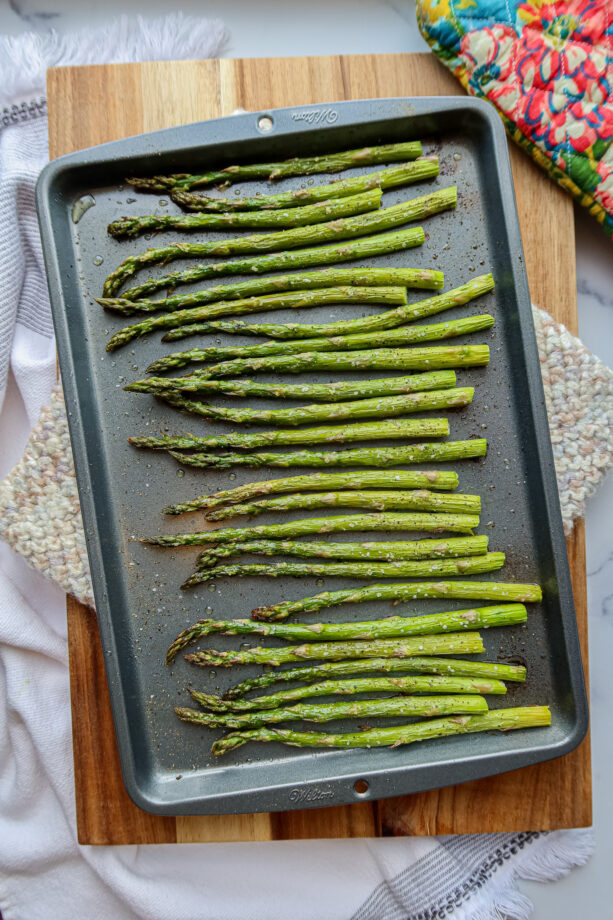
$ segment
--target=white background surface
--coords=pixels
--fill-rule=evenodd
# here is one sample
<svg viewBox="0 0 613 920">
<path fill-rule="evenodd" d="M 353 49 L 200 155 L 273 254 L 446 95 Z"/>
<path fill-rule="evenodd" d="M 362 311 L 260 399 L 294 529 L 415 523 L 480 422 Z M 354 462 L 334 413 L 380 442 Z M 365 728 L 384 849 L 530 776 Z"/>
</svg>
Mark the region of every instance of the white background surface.
<svg viewBox="0 0 613 920">
<path fill-rule="evenodd" d="M 159 15 L 179 7 L 186 13 L 222 18 L 231 34 L 226 56 L 237 57 L 329 54 L 334 53 L 377 53 L 428 50 L 417 29 L 413 0 L 271 0 L 218 0 L 208 3 L 197 0 L 184 0 L 175 8 L 162 0 L 107 0 L 96 8 L 71 0 L 0 0 L 0 33 L 16 34 L 31 29 L 57 28 L 60 32 L 86 24 L 102 24 L 112 16 L 125 13 Z M 609 476 L 589 504 L 587 514 L 587 546 L 592 732 L 596 853 L 585 868 L 576 870 L 566 879 L 548 886 L 522 882 L 521 887 L 535 903 L 535 920 L 576 920 L 586 913 L 601 920 L 613 916 L 611 894 L 607 884 L 613 855 L 613 799 L 608 781 L 613 758 L 611 656 L 613 639 L 613 475 Z M 611 245 L 595 222 L 576 207 L 577 262 L 580 336 L 590 349 L 613 368 L 613 265 Z M 4 476 L 20 457 L 28 432 L 23 427 L 18 431 L 14 420 L 23 417 L 12 386 L 0 419 L 0 476 Z M 551 311 L 551 304 L 539 304 Z"/>
</svg>

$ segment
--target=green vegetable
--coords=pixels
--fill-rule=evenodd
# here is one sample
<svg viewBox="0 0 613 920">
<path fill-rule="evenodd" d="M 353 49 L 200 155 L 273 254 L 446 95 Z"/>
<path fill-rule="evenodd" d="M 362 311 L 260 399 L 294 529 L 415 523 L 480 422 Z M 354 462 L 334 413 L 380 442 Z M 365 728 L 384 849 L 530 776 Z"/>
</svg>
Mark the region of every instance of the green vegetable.
<svg viewBox="0 0 613 920">
<path fill-rule="evenodd" d="M 225 542 L 233 543 L 256 538 L 291 538 L 312 533 L 333 533 L 366 530 L 402 530 L 409 531 L 471 533 L 478 525 L 480 518 L 476 515 L 430 513 L 340 515 L 335 517 L 309 518 L 278 524 L 239 528 L 226 528 L 201 532 L 165 535 L 141 538 L 141 542 L 161 546 L 187 546 L 215 544 Z M 486 584 L 475 581 L 475 585 Z"/>
<path fill-rule="evenodd" d="M 293 641 L 364 640 L 438 634 L 471 629 L 497 627 L 527 622 L 527 611 L 523 604 L 504 604 L 487 607 L 408 617 L 394 616 L 379 620 L 349 623 L 282 624 L 276 623 L 259 623 L 252 620 L 223 620 L 203 619 L 179 634 L 168 649 L 165 663 L 170 664 L 179 653 L 191 642 L 212 634 L 235 635 L 261 635 Z"/>
<path fill-rule="evenodd" d="M 302 207 L 265 211 L 240 211 L 224 214 L 184 214 L 146 215 L 135 217 L 124 217 L 114 221 L 108 227 L 108 231 L 114 238 L 135 237 L 141 233 L 172 229 L 183 231 L 191 231 L 203 229 L 216 230 L 239 228 L 272 228 L 276 229 L 301 227 L 315 224 L 344 216 L 360 214 L 380 208 L 382 194 L 380 188 L 366 193 L 322 201 Z"/>
<path fill-rule="evenodd" d="M 259 179 L 275 180 L 290 177 L 342 171 L 346 169 L 374 164 L 398 162 L 415 159 L 421 155 L 422 150 L 420 141 L 383 145 L 345 151 L 340 153 L 288 159 L 278 162 L 230 166 L 218 171 L 210 171 L 195 175 L 181 174 L 148 178 L 127 178 L 128 183 L 144 191 L 165 191 L 169 189 L 185 189 L 215 185 L 228 185 L 237 182 Z"/>
<path fill-rule="evenodd" d="M 212 197 L 202 194 L 179 190 L 171 192 L 171 199 L 183 208 L 190 211 L 229 212 L 248 210 L 259 211 L 281 208 L 288 208 L 361 193 L 374 188 L 384 189 L 397 187 L 437 176 L 439 172 L 438 156 L 422 157 L 406 164 L 331 182 L 268 195 L 243 198 L 230 198 Z"/>
<path fill-rule="evenodd" d="M 325 608 L 350 603 L 364 602 L 369 600 L 403 602 L 428 598 L 458 598 L 480 600 L 500 600 L 516 602 L 539 602 L 542 598 L 542 591 L 538 585 L 528 584 L 498 583 L 480 581 L 464 582 L 418 582 L 399 584 L 377 584 L 359 588 L 331 592 L 327 591 L 315 596 L 296 601 L 288 601 L 266 607 L 259 607 L 252 611 L 252 618 L 267 620 L 283 620 L 295 613 L 311 613 Z"/>
<path fill-rule="evenodd" d="M 456 472 L 387 470 L 383 472 L 375 471 L 366 471 L 343 473 L 317 473 L 256 482 L 250 482 L 240 486 L 208 495 L 202 495 L 191 501 L 168 506 L 163 511 L 167 514 L 179 514 L 202 509 L 211 509 L 273 494 L 314 490 L 374 488 L 387 488 L 453 490 L 458 486 L 458 477 Z"/>
<path fill-rule="evenodd" d="M 506 731 L 524 728 L 547 726 L 551 724 L 551 714 L 548 706 L 532 706 L 490 711 L 482 715 L 471 716 L 467 715 L 428 720 L 404 726 L 376 728 L 365 731 L 337 734 L 333 733 L 303 732 L 273 728 L 261 728 L 250 731 L 237 732 L 226 736 L 212 745 L 212 752 L 218 757 L 251 741 L 276 742 L 299 747 L 349 748 L 389 746 L 393 748 L 415 742 L 453 735 L 494 730 Z"/>
</svg>

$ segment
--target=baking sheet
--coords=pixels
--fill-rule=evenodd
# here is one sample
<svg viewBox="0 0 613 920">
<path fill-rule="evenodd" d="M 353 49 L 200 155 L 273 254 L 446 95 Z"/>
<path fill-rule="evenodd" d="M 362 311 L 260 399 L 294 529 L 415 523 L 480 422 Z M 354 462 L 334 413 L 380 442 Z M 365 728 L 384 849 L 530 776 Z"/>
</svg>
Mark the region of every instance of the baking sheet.
<svg viewBox="0 0 613 920">
<path fill-rule="evenodd" d="M 272 112 L 273 130 L 265 135 L 257 128 L 261 113 L 203 123 L 118 142 L 56 160 L 40 178 L 38 200 L 64 382 L 105 656 L 123 771 L 128 790 L 140 807 L 166 814 L 275 810 L 383 797 L 471 779 L 567 753 L 581 741 L 588 721 L 571 592 L 504 132 L 488 108 L 477 101 L 439 98 L 334 104 L 324 111 L 310 107 Z M 169 671 L 163 665 L 164 650 L 177 633 L 202 615 L 247 616 L 253 606 L 318 592 L 322 586 L 318 579 L 230 579 L 186 593 L 178 585 L 190 571 L 198 549 L 159 550 L 132 542 L 133 535 L 195 528 L 197 517 L 163 518 L 159 512 L 164 505 L 246 481 L 288 475 L 286 470 L 199 471 L 180 468 L 166 455 L 135 451 L 126 444 L 127 435 L 161 431 L 229 431 L 229 427 L 178 414 L 147 396 L 123 392 L 122 383 L 143 375 L 150 360 L 196 340 L 159 345 L 159 336 L 146 337 L 111 355 L 103 351 L 107 338 L 126 321 L 102 311 L 93 303 L 107 274 L 129 253 L 145 248 L 143 239 L 122 244 L 105 235 L 106 223 L 121 214 L 166 213 L 174 208 L 163 195 L 144 195 L 123 184 L 123 175 L 184 170 L 196 161 L 204 167 L 251 159 L 264 160 L 422 137 L 425 151 L 441 156 L 441 176 L 435 181 L 384 193 L 385 206 L 445 185 L 458 184 L 459 210 L 426 220 L 426 245 L 370 264 L 438 268 L 446 272 L 446 290 L 488 270 L 495 274 L 497 291 L 448 315 L 491 312 L 497 317 L 494 331 L 473 339 L 492 345 L 491 367 L 458 371 L 458 383 L 477 387 L 473 407 L 449 414 L 452 439 L 487 436 L 491 446 L 486 460 L 457 463 L 461 491 L 483 495 L 482 533 L 490 533 L 491 547 L 508 553 L 501 580 L 538 581 L 546 587 L 543 605 L 530 605 L 528 626 L 485 632 L 486 657 L 526 661 L 530 679 L 494 705 L 551 704 L 552 728 L 524 732 L 453 738 L 395 750 L 302 752 L 276 745 L 249 745 L 217 762 L 209 753 L 210 741 L 219 734 L 179 723 L 171 707 L 187 703 L 186 685 L 219 692 L 258 669 L 196 670 L 181 660 Z M 322 612 L 322 619 L 363 619 L 391 614 L 389 605 L 376 604 Z M 407 614 L 465 607 L 467 602 L 431 600 L 395 608 Z M 314 322 L 367 313 L 347 306 L 304 312 Z M 97 204 L 73 222 L 74 202 L 90 193 Z M 320 181 L 320 177 L 284 181 L 283 189 Z M 262 191 L 266 183 L 241 184 L 241 195 Z M 358 584 L 355 580 L 333 579 L 325 584 L 331 589 Z M 236 646 L 241 639 L 215 637 L 215 647 Z M 355 779 L 367 779 L 368 791 L 361 796 L 354 790 Z M 229 233 L 194 234 L 194 239 L 221 238 Z M 273 523 L 279 516 L 261 515 L 255 523 Z M 156 243 L 177 238 L 177 233 L 156 235 Z M 413 290 L 411 301 L 428 295 Z"/>
</svg>

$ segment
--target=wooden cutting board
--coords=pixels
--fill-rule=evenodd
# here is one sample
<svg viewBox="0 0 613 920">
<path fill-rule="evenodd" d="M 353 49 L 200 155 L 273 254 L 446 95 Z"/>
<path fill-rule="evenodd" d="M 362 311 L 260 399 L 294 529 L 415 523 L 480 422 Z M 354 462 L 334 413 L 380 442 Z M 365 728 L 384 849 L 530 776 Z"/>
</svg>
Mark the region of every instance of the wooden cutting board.
<svg viewBox="0 0 613 920">
<path fill-rule="evenodd" d="M 69 597 L 67 604 L 78 837 L 81 844 L 119 844 L 271 840 L 334 837 L 367 837 L 393 834 L 416 835 L 551 829 L 591 825 L 591 773 L 589 740 L 569 755 L 547 763 L 463 785 L 374 803 L 272 814 L 167 818 L 149 815 L 132 804 L 122 783 L 95 614 Z M 50 157 L 126 136 L 232 113 L 238 106 L 250 110 L 374 97 L 462 94 L 459 85 L 433 57 L 426 54 L 169 62 L 52 69 L 48 74 Z M 519 213 L 532 298 L 573 331 L 577 329 L 574 229 L 572 201 L 537 169 L 526 156 L 513 147 L 511 153 Z M 584 527 L 580 521 L 568 543 L 578 621 L 585 662 L 587 658 L 587 626 Z"/>
</svg>

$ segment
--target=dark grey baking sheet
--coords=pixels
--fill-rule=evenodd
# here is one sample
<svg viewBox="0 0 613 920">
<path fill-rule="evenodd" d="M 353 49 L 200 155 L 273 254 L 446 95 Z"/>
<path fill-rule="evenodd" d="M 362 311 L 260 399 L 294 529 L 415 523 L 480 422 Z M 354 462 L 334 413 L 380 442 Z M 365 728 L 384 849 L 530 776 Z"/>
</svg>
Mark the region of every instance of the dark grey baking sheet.
<svg viewBox="0 0 613 920">
<path fill-rule="evenodd" d="M 587 705 L 563 531 L 505 135 L 498 118 L 482 101 L 441 97 L 336 103 L 324 108 L 302 107 L 214 120 L 127 139 L 60 158 L 44 169 L 37 188 L 37 202 L 101 635 L 124 779 L 131 798 L 145 810 L 163 814 L 266 811 L 384 797 L 470 780 L 562 755 L 578 745 L 587 730 Z M 459 186 L 459 209 L 424 221 L 427 241 L 423 247 L 370 262 L 377 265 L 431 267 L 444 270 L 446 290 L 492 270 L 498 285 L 493 293 L 446 315 L 493 312 L 497 326 L 474 341 L 488 341 L 493 352 L 490 367 L 457 372 L 459 383 L 477 386 L 473 406 L 450 414 L 452 439 L 487 436 L 490 447 L 485 460 L 457 463 L 461 490 L 483 495 L 482 532 L 491 535 L 491 548 L 508 553 L 500 579 L 542 583 L 546 593 L 542 605 L 530 605 L 528 626 L 485 631 L 486 658 L 527 663 L 528 679 L 491 704 L 495 706 L 550 704 L 553 718 L 551 728 L 450 738 L 397 749 L 307 752 L 274 744 L 246 746 L 218 761 L 210 755 L 210 742 L 220 734 L 178 722 L 172 706 L 190 704 L 186 685 L 215 692 L 257 672 L 257 668 L 194 669 L 180 659 L 170 670 L 163 667 L 165 649 L 178 632 L 202 616 L 247 617 L 253 606 L 317 593 L 323 582 L 313 579 L 228 579 L 184 593 L 178 586 L 191 569 L 198 549 L 161 550 L 134 543 L 131 536 L 196 528 L 198 517 L 162 518 L 162 506 L 246 481 L 288 475 L 284 470 L 185 471 L 165 454 L 135 451 L 126 444 L 127 435 L 163 431 L 228 431 L 228 427 L 177 414 L 148 396 L 123 392 L 122 383 L 142 376 L 153 357 L 182 348 L 183 342 L 160 345 L 159 335 L 150 336 L 110 355 L 103 350 L 108 337 L 126 322 L 101 310 L 91 299 L 101 293 L 104 278 L 127 254 L 147 247 L 143 239 L 118 244 L 104 232 L 109 220 L 121 214 L 168 213 L 174 206 L 164 196 L 140 194 L 123 182 L 125 176 L 213 168 L 240 161 L 277 159 L 421 137 L 425 153 L 439 153 L 442 173 L 436 181 L 385 193 L 384 205 L 423 193 L 428 187 Z M 374 618 L 393 613 L 391 605 L 372 604 L 321 612 L 325 620 Z M 429 600 L 394 609 L 407 615 L 470 606 L 466 602 Z M 307 312 L 312 322 L 369 312 L 348 306 Z M 96 203 L 75 222 L 75 201 L 91 194 Z M 266 183 L 241 184 L 241 195 L 263 191 Z M 213 638 L 217 647 L 240 645 L 240 638 Z M 262 133 L 258 123 L 263 113 L 272 118 L 272 130 Z M 336 578 L 325 586 L 333 590 L 358 583 Z M 284 180 L 283 189 L 321 180 Z M 363 779 L 369 784 L 366 793 L 355 792 L 354 783 Z M 177 233 L 156 236 L 156 241 L 176 239 Z M 428 294 L 409 292 L 414 301 Z M 256 523 L 275 522 L 270 514 Z"/>
</svg>

